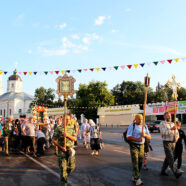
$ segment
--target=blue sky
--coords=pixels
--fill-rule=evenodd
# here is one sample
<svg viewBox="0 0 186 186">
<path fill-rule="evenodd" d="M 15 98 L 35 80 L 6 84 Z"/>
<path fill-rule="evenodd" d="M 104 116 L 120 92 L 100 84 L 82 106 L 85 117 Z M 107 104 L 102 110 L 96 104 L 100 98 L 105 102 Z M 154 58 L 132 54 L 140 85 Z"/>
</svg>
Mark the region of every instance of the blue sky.
<svg viewBox="0 0 186 186">
<path fill-rule="evenodd" d="M 90 68 L 95 67 L 105 67 L 145 63 L 170 59 L 186 57 L 186 13 L 185 9 L 186 5 L 186 1 L 182 0 L 115 0 L 96 0 L 92 1 L 84 0 L 34 0 L 30 1 L 20 0 L 12 1 L 8 0 L 1 3 L 0 10 L 0 70 L 13 72 L 16 62 L 18 71 L 22 72 L 64 70 L 73 70 Z M 124 80 L 129 81 L 143 81 L 146 74 L 149 73 L 151 80 L 151 87 L 154 89 L 158 82 L 165 84 L 172 74 L 176 75 L 178 81 L 186 88 L 186 80 L 185 75 L 186 61 L 180 60 L 178 63 L 174 62 L 171 64 L 147 65 L 143 68 L 139 67 L 136 69 L 113 70 L 94 72 L 70 73 L 76 79 L 75 88 L 77 89 L 80 83 L 87 83 L 93 80 L 106 81 L 110 90 L 116 85 Z M 23 90 L 28 93 L 34 94 L 35 89 L 41 86 L 57 89 L 56 81 L 57 75 L 46 75 L 28 76 L 21 75 L 23 82 Z M 3 76 L 3 87 L 6 91 L 8 74 Z"/>
</svg>

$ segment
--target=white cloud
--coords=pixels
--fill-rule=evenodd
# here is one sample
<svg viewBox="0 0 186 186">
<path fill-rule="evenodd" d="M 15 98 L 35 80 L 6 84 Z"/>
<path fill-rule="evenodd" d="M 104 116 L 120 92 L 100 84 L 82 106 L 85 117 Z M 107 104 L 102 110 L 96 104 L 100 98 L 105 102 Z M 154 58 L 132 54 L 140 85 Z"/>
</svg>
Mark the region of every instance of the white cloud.
<svg viewBox="0 0 186 186">
<path fill-rule="evenodd" d="M 72 38 L 77 40 L 81 38 L 80 37 L 78 34 L 74 34 L 70 36 L 72 37 Z"/>
<path fill-rule="evenodd" d="M 63 29 L 68 26 L 66 25 L 68 24 L 64 23 L 62 24 L 56 25 L 56 28 Z"/>
<path fill-rule="evenodd" d="M 68 53 L 68 50 L 64 49 L 59 49 L 55 50 L 51 49 L 41 48 L 39 45 L 38 49 L 41 54 L 45 56 L 63 56 Z"/>
<path fill-rule="evenodd" d="M 28 54 L 32 54 L 32 50 L 29 49 L 28 52 Z"/>
<path fill-rule="evenodd" d="M 21 21 L 22 20 L 24 19 L 25 15 L 26 14 L 22 13 L 17 16 L 17 20 Z"/>
<path fill-rule="evenodd" d="M 48 56 L 63 56 L 70 52 L 75 54 L 82 53 L 84 51 L 88 51 L 89 47 L 91 43 L 91 41 L 103 39 L 100 36 L 94 33 L 90 34 L 86 33 L 88 34 L 84 34 L 84 36 L 81 40 L 77 40 L 77 39 L 71 41 L 69 38 L 65 37 L 61 38 L 61 43 L 59 47 L 60 48 L 54 49 L 49 49 L 47 44 L 42 44 L 46 42 L 42 42 L 38 47 L 38 51 L 41 55 Z M 77 38 L 76 35 L 75 38 Z M 80 38 L 79 36 L 78 38 Z"/>
<path fill-rule="evenodd" d="M 125 12 L 131 12 L 133 10 L 131 8 L 127 8 L 126 7 Z"/>
<path fill-rule="evenodd" d="M 96 19 L 95 20 L 95 25 L 102 25 L 106 19 L 110 19 L 112 17 L 110 16 L 100 16 Z"/>
<path fill-rule="evenodd" d="M 114 29 L 113 28 L 111 32 L 114 33 L 118 31 Z"/>
<path fill-rule="evenodd" d="M 40 23 L 36 23 L 32 24 L 33 26 L 34 27 L 39 27 Z"/>
<path fill-rule="evenodd" d="M 91 42 L 89 41 L 96 40 L 101 40 L 102 38 L 96 34 L 94 33 L 92 34 L 86 34 L 86 36 L 82 39 L 83 43 L 88 44 Z"/>
</svg>

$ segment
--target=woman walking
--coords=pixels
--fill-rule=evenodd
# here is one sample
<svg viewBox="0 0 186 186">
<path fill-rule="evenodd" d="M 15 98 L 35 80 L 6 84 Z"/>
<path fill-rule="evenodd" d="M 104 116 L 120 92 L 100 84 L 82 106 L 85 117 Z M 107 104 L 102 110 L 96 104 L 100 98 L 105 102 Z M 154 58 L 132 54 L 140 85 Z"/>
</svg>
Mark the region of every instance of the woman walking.
<svg viewBox="0 0 186 186">
<path fill-rule="evenodd" d="M 97 155 L 99 154 L 100 146 L 101 133 L 99 127 L 96 125 L 95 124 L 93 121 L 93 120 L 90 119 L 89 121 L 90 127 L 89 129 L 90 133 L 90 141 L 91 151 L 92 149 L 91 155 L 95 155 L 93 154 Z"/>
</svg>

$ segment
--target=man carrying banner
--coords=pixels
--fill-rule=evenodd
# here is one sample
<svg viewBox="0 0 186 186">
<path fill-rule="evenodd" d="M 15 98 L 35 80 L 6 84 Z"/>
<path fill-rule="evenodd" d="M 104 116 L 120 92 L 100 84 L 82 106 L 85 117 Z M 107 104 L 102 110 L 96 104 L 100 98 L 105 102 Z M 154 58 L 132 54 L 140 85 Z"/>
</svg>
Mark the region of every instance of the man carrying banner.
<svg viewBox="0 0 186 186">
<path fill-rule="evenodd" d="M 66 124 L 67 122 L 66 130 L 66 134 L 64 131 L 64 125 L 60 125 L 59 127 L 55 129 L 53 137 L 53 142 L 58 148 L 58 163 L 60 171 L 61 185 L 62 186 L 67 186 L 67 179 L 70 174 L 71 173 L 72 173 L 75 168 L 75 152 L 73 148 L 74 144 L 74 140 L 75 142 L 77 140 L 76 135 L 75 129 L 70 124 L 70 117 L 68 114 L 66 117 Z M 64 143 L 64 139 L 66 136 L 66 150 L 65 152 Z M 63 124 L 65 123 L 64 121 Z"/>
<path fill-rule="evenodd" d="M 167 175 L 166 170 L 168 167 L 168 165 L 171 169 L 176 178 L 179 178 L 182 174 L 174 165 L 174 155 L 175 145 L 179 137 L 179 134 L 177 129 L 175 126 L 175 125 L 171 120 L 171 114 L 168 112 L 167 111 L 164 115 L 164 117 L 165 121 L 162 121 L 160 125 L 160 132 L 162 136 L 163 143 L 165 154 L 165 158 L 162 169 L 161 170 L 161 175 L 164 176 L 168 176 L 168 173 Z"/>
</svg>

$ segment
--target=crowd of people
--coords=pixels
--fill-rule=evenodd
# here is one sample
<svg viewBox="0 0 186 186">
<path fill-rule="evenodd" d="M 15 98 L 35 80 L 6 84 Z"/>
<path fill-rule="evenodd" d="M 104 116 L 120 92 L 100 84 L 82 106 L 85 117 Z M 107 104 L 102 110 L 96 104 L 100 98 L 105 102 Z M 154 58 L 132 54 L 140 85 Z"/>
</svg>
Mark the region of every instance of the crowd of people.
<svg viewBox="0 0 186 186">
<path fill-rule="evenodd" d="M 71 114 L 64 117 L 57 117 L 55 116 L 49 119 L 47 124 L 35 124 L 33 121 L 33 117 L 28 118 L 14 119 L 10 117 L 4 119 L 0 118 L 0 151 L 4 151 L 5 155 L 9 155 L 9 150 L 16 152 L 23 151 L 27 154 L 32 154 L 34 157 L 44 155 L 44 151 L 54 144 L 56 148 L 55 154 L 58 156 L 58 162 L 60 171 L 61 185 L 67 185 L 67 179 L 71 172 L 72 173 L 75 168 L 75 152 L 74 148 L 78 145 L 78 139 L 82 139 L 84 148 L 88 149 L 91 148 L 91 155 L 99 156 L 99 150 L 103 148 L 102 135 L 99 125 L 94 123 L 93 119 L 85 119 L 80 126 L 76 118 Z M 185 151 L 186 149 L 186 137 L 184 132 L 181 128 L 181 122 L 177 120 L 176 125 L 171 121 L 171 114 L 167 111 L 164 115 L 164 121 L 160 124 L 160 128 L 165 154 L 165 159 L 161 171 L 161 176 L 168 176 L 167 170 L 168 166 L 177 179 L 184 173 L 181 169 L 183 146 L 182 142 L 184 139 L 185 145 Z M 149 149 L 153 149 L 150 144 L 151 136 L 147 126 L 143 126 L 143 117 L 141 114 L 137 114 L 134 119 L 133 123 L 128 128 L 126 132 L 126 137 L 129 143 L 132 165 L 132 180 L 137 185 L 144 184 L 140 176 L 140 172 L 143 164 L 145 170 L 148 170 L 147 165 L 147 160 Z M 64 127 L 65 119 L 66 117 L 66 133 Z M 175 163 L 176 159 L 178 162 L 176 167 Z"/>
</svg>

